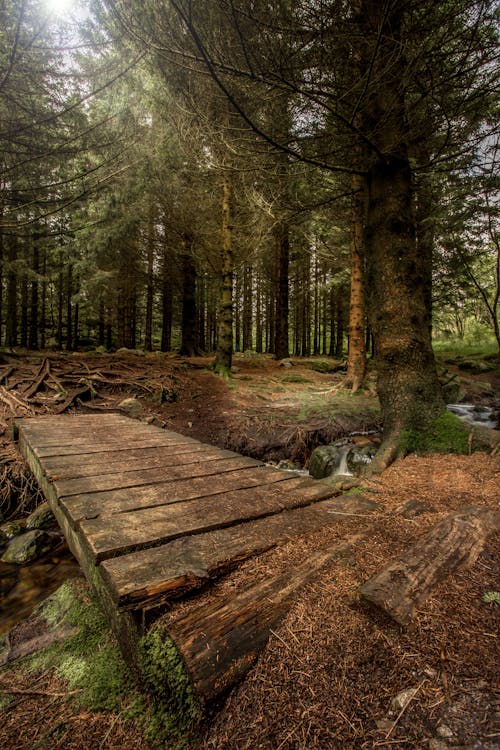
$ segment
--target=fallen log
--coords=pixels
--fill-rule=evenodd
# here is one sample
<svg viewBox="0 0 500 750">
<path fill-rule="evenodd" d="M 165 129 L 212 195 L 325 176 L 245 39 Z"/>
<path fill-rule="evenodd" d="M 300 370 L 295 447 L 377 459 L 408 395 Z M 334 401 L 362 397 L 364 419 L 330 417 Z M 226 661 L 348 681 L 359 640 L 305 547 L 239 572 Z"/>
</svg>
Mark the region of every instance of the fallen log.
<svg viewBox="0 0 500 750">
<path fill-rule="evenodd" d="M 267 642 L 271 633 L 288 611 L 293 597 L 297 590 L 316 576 L 322 567 L 343 555 L 361 535 L 355 535 L 347 541 L 311 555 L 306 562 L 295 569 L 255 585 L 236 596 L 207 603 L 190 610 L 170 623 L 153 628 L 144 639 L 144 672 L 149 683 L 179 727 L 185 730 L 203 714 L 206 707 L 244 677 Z"/>
<path fill-rule="evenodd" d="M 392 562 L 376 575 L 361 586 L 360 592 L 362 597 L 383 610 L 400 624 L 406 625 L 414 618 L 416 610 L 430 595 L 436 587 L 452 573 L 462 568 L 472 565 L 481 553 L 488 537 L 500 528 L 500 511 L 470 506 L 452 514 L 436 525 L 400 557 Z"/>
</svg>

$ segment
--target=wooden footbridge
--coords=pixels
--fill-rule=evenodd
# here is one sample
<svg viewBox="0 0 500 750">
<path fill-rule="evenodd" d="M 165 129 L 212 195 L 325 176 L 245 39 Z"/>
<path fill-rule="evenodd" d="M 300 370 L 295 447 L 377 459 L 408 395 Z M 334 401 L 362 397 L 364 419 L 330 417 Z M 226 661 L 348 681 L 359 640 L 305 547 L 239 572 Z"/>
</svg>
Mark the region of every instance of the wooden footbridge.
<svg viewBox="0 0 500 750">
<path fill-rule="evenodd" d="M 172 599 L 199 589 L 217 577 L 235 568 L 240 562 L 339 519 L 339 513 L 372 511 L 375 505 L 357 496 L 337 498 L 332 488 L 292 472 L 277 470 L 260 462 L 118 414 L 49 416 L 17 420 L 19 447 L 42 488 L 74 555 L 97 593 L 129 663 L 141 675 L 148 658 L 148 636 Z M 190 682 L 189 692 L 202 705 L 217 696 L 244 673 L 269 635 L 269 630 L 285 612 L 292 593 L 330 558 L 332 551 L 318 552 L 299 570 L 255 587 L 222 605 L 203 607 L 175 621 L 163 634 L 170 659 L 173 642 Z M 163 678 L 173 692 L 177 689 L 166 669 Z M 165 695 L 163 685 L 152 688 Z"/>
</svg>

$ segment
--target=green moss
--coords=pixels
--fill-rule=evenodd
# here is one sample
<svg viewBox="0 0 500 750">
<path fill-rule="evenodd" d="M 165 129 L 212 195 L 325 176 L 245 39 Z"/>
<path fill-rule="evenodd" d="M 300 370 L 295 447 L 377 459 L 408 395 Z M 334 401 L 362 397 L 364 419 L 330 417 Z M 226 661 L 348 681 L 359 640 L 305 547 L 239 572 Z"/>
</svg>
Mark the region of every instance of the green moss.
<svg viewBox="0 0 500 750">
<path fill-rule="evenodd" d="M 287 383 L 310 383 L 311 381 L 301 375 L 302 374 L 292 372 L 281 378 L 282 382 Z"/>
<path fill-rule="evenodd" d="M 31 671 L 44 671 L 53 669 L 68 682 L 68 690 L 76 691 L 73 697 L 77 704 L 93 710 L 119 710 L 122 700 L 133 688 L 132 677 L 121 655 L 119 648 L 97 603 L 84 583 L 79 581 L 68 581 L 61 587 L 40 607 L 39 613 L 51 627 L 62 624 L 77 628 L 76 633 L 61 643 L 57 643 L 27 659 L 24 666 Z"/>
<path fill-rule="evenodd" d="M 141 641 L 141 648 L 143 656 L 142 667 L 144 678 L 154 697 L 146 724 L 146 733 L 149 738 L 157 741 L 169 737 L 174 737 L 182 744 L 190 735 L 201 719 L 201 710 L 192 689 L 191 681 L 185 665 L 173 641 L 164 630 L 157 628 L 145 635 Z"/>
<path fill-rule="evenodd" d="M 427 454 L 432 453 L 453 453 L 464 454 L 468 452 L 469 446 L 469 436 L 465 424 L 457 417 L 446 410 L 433 420 L 427 427 L 419 429 L 415 428 L 403 432 L 401 438 L 401 453 Z"/>
</svg>

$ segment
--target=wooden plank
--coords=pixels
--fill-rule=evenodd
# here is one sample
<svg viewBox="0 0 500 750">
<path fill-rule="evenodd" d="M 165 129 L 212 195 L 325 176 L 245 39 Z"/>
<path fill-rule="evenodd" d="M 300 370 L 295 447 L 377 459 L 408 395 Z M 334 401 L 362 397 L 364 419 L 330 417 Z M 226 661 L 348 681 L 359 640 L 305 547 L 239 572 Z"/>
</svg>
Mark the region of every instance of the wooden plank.
<svg viewBox="0 0 500 750">
<path fill-rule="evenodd" d="M 41 420 L 36 424 L 32 424 L 30 420 L 19 421 L 19 428 L 23 429 L 25 435 L 39 450 L 46 447 L 90 444 L 96 439 L 102 442 L 109 440 L 118 440 L 123 441 L 126 432 L 133 440 L 159 438 L 174 443 L 197 443 L 200 442 L 172 431 L 162 429 L 156 426 L 143 423 L 127 418 L 120 418 L 116 420 L 106 420 L 103 424 L 94 415 L 94 421 L 86 423 L 76 423 L 71 427 L 62 422 L 60 416 L 57 421 L 46 419 Z"/>
<path fill-rule="evenodd" d="M 173 436 L 160 430 L 132 430 L 123 427 L 116 430 L 109 429 L 96 431 L 79 429 L 74 434 L 70 433 L 60 434 L 56 431 L 52 432 L 46 430 L 43 435 L 29 435 L 30 442 L 39 449 L 86 445 L 97 441 L 105 446 L 109 442 L 124 442 L 128 439 L 127 434 L 134 441 L 144 440 L 149 441 L 160 440 L 168 444 L 187 443 L 195 443 L 196 441 L 177 435 Z"/>
<path fill-rule="evenodd" d="M 72 524 L 75 528 L 81 519 L 94 518 L 104 513 L 108 515 L 169 504 L 216 495 L 229 491 L 250 488 L 259 486 L 292 481 L 295 476 L 290 472 L 282 472 L 266 467 L 260 467 L 254 470 L 250 469 L 234 471 L 222 475 L 210 477 L 208 482 L 206 477 L 159 483 L 143 487 L 105 491 L 93 494 L 83 494 L 60 499 L 60 503 L 67 513 Z"/>
<path fill-rule="evenodd" d="M 131 553 L 123 556 L 103 561 L 101 565 L 103 575 L 109 586 L 112 597 L 118 607 L 125 609 L 148 608 L 157 606 L 174 597 L 192 590 L 235 568 L 240 562 L 268 550 L 277 545 L 319 529 L 324 526 L 338 523 L 346 520 L 344 513 L 368 514 L 376 512 L 381 506 L 358 495 L 348 496 L 319 500 L 322 495 L 333 491 L 325 485 L 317 485 L 317 495 L 319 501 L 307 506 L 289 510 L 222 529 L 174 540 L 162 546 Z"/>
<path fill-rule="evenodd" d="M 131 448 L 137 449 L 159 447 L 166 447 L 177 444 L 193 444 L 189 439 L 174 441 L 167 436 L 157 435 L 153 435 L 149 437 L 137 437 L 131 436 L 126 438 L 126 440 L 110 440 L 105 443 L 90 442 L 78 443 L 62 446 L 50 446 L 40 447 L 33 444 L 33 452 L 41 459 L 56 456 L 77 455 L 81 455 L 83 461 L 83 456 L 94 453 L 101 453 L 110 449 L 119 450 L 122 445 L 124 450 Z"/>
<path fill-rule="evenodd" d="M 285 509 L 310 504 L 318 494 L 305 492 L 281 493 L 267 487 L 262 487 L 223 493 L 215 496 L 200 498 L 195 502 L 187 501 L 115 515 L 112 520 L 105 516 L 95 519 L 85 519 L 80 522 L 80 528 L 97 562 L 102 560 L 142 548 L 157 546 L 172 539 L 233 525 L 245 520 L 271 515 Z"/>
<path fill-rule="evenodd" d="M 156 456 L 173 457 L 185 454 L 194 455 L 213 451 L 215 447 L 202 443 L 196 444 L 173 444 L 165 446 L 153 446 L 140 449 L 124 447 L 118 450 L 104 449 L 98 453 L 57 456 L 43 457 L 43 466 L 48 472 L 52 471 L 56 473 L 63 468 L 82 468 L 88 463 L 95 464 L 99 463 L 105 466 L 112 463 L 121 462 L 129 464 L 129 462 L 142 459 L 147 460 Z"/>
<path fill-rule="evenodd" d="M 239 454 L 214 448 L 210 449 L 208 445 L 202 445 L 195 451 L 188 446 L 169 448 L 165 449 L 159 448 L 149 454 L 131 458 L 129 454 L 111 461 L 107 453 L 93 454 L 83 464 L 80 457 L 75 461 L 73 456 L 68 465 L 63 456 L 42 461 L 48 477 L 53 481 L 120 473 L 155 468 L 162 468 L 166 470 L 172 467 L 204 463 L 224 459 L 236 458 Z"/>
<path fill-rule="evenodd" d="M 221 474 L 238 469 L 254 468 L 262 465 L 260 461 L 236 455 L 229 459 L 217 457 L 212 461 L 182 465 L 169 466 L 167 471 L 163 468 L 155 468 L 110 474 L 105 474 L 58 481 L 54 481 L 56 492 L 59 498 L 86 493 L 98 492 L 102 491 L 155 484 L 159 482 L 171 482 L 175 480 L 201 476 L 209 477 L 214 474 Z"/>
</svg>

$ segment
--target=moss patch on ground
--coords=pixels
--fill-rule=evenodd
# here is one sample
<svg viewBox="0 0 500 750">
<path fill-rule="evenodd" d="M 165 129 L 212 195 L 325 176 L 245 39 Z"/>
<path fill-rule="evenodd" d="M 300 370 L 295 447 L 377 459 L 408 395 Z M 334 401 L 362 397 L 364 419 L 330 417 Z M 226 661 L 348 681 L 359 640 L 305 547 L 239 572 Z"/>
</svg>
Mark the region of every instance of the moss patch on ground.
<svg viewBox="0 0 500 750">
<path fill-rule="evenodd" d="M 419 455 L 423 455 L 435 453 L 447 453 L 466 454 L 469 450 L 469 432 L 466 425 L 456 416 L 450 412 L 446 411 L 437 416 L 426 428 L 421 430 L 415 429 L 408 430 L 403 433 L 401 439 L 403 453 L 413 453 Z"/>
<path fill-rule="evenodd" d="M 53 669 L 68 682 L 68 690 L 74 692 L 73 697 L 77 704 L 93 710 L 120 710 L 124 697 L 134 691 L 133 679 L 121 655 L 118 645 L 109 628 L 107 621 L 86 584 L 79 579 L 66 582 L 40 606 L 38 614 L 44 618 L 49 626 L 67 625 L 77 628 L 76 633 L 65 640 L 39 652 L 23 661 L 22 668 L 32 671 L 44 671 Z"/>
</svg>

